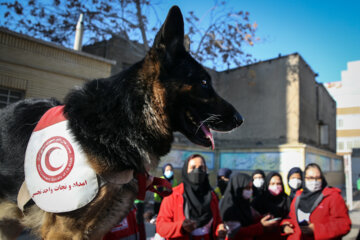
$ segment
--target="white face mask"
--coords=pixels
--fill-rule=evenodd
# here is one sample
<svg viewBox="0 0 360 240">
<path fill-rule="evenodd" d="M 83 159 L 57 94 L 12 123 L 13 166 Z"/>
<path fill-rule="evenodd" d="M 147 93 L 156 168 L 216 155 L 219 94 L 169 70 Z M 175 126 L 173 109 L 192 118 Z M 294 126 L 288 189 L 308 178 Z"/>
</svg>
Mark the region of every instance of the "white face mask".
<svg viewBox="0 0 360 240">
<path fill-rule="evenodd" d="M 282 191 L 283 190 L 281 185 L 270 185 L 268 188 L 269 192 L 273 195 L 275 196 L 279 195 Z"/>
<path fill-rule="evenodd" d="M 289 186 L 293 189 L 299 189 L 301 186 L 302 182 L 303 181 L 297 178 L 293 178 L 289 180 Z"/>
<path fill-rule="evenodd" d="M 253 192 L 251 188 L 250 190 L 244 189 L 242 193 L 243 198 L 245 199 L 249 199 L 253 196 L 252 195 Z"/>
<path fill-rule="evenodd" d="M 308 180 L 305 181 L 305 186 L 309 191 L 314 192 L 320 190 L 322 186 L 322 181 Z"/>
<path fill-rule="evenodd" d="M 253 180 L 253 185 L 257 188 L 261 188 L 262 187 L 264 183 L 264 179 L 262 178 L 257 178 Z"/>
</svg>

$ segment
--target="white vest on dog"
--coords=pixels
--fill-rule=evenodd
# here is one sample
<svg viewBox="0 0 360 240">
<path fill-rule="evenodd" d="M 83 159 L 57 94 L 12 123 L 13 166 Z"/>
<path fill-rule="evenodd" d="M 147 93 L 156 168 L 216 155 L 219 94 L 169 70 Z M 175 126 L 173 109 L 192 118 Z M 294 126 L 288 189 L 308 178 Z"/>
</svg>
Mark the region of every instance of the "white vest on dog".
<svg viewBox="0 0 360 240">
<path fill-rule="evenodd" d="M 99 189 L 99 184 L 96 173 L 91 167 L 81 147 L 68 128 L 68 121 L 63 115 L 63 105 L 49 109 L 42 117 L 31 135 L 27 148 L 25 156 L 25 182 L 31 197 L 34 201 L 42 210 L 55 213 L 72 211 L 81 208 L 93 200 L 97 194 Z"/>
</svg>

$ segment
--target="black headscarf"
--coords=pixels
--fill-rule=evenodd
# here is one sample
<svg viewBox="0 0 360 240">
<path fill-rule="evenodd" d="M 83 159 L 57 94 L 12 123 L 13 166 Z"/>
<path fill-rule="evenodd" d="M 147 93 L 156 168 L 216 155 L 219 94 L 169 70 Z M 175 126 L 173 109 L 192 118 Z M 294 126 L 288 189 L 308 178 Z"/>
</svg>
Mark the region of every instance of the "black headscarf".
<svg viewBox="0 0 360 240">
<path fill-rule="evenodd" d="M 302 170 L 298 167 L 294 167 L 290 169 L 288 173 L 287 178 L 288 183 L 289 183 L 289 180 L 292 174 L 293 175 L 295 173 L 299 173 L 300 175 L 300 177 L 302 181 L 302 183 L 304 183 L 303 178 L 303 174 Z M 296 191 L 302 188 L 301 185 L 299 189 L 295 189 L 293 188 L 288 184 L 290 189 L 291 191 L 289 196 L 291 201 L 295 196 L 296 192 Z"/>
<path fill-rule="evenodd" d="M 195 154 L 190 156 L 185 162 L 182 169 L 182 177 L 184 185 L 184 192 L 183 196 L 185 201 L 184 200 L 184 204 L 187 204 L 189 209 L 189 219 L 196 221 L 197 228 L 201 227 L 209 223 L 212 218 L 212 213 L 210 207 L 212 197 L 211 193 L 212 189 L 209 183 L 208 177 L 206 177 L 202 183 L 198 185 L 193 183 L 189 180 L 187 171 L 188 167 L 189 160 L 190 160 L 196 157 L 199 157 L 203 159 L 204 164 L 206 164 L 204 158 L 200 155 Z"/>
<path fill-rule="evenodd" d="M 244 199 L 242 195 L 244 188 L 248 186 L 252 179 L 249 175 L 242 173 L 237 173 L 236 175 L 232 176 L 226 189 L 224 195 L 224 197 L 220 203 L 220 213 L 223 221 L 239 221 L 241 224 L 241 226 L 247 226 L 252 224 L 252 215 L 250 205 L 250 199 Z"/>
<path fill-rule="evenodd" d="M 304 172 L 304 185 L 303 183 L 304 189 L 300 197 L 300 201 L 298 207 L 300 210 L 306 213 L 309 213 L 314 204 L 314 203 L 318 198 L 320 194 L 322 194 L 323 189 L 327 186 L 327 182 L 319 165 L 318 165 L 314 163 L 310 163 L 312 164 L 308 164 Z M 322 186 L 320 190 L 313 192 L 306 188 L 305 182 L 305 178 L 306 172 L 310 167 L 315 168 L 316 168 L 320 171 L 322 182 Z"/>
<path fill-rule="evenodd" d="M 290 205 L 290 201 L 288 197 L 284 191 L 284 187 L 281 175 L 279 173 L 275 172 L 270 172 L 266 177 L 265 183 L 266 187 L 264 194 L 261 196 L 259 196 L 254 199 L 252 204 L 255 209 L 260 213 L 264 215 L 266 214 L 270 214 L 274 216 L 275 217 L 279 217 L 283 218 L 287 216 L 289 212 Z M 271 178 L 275 176 L 279 176 L 281 180 L 283 190 L 279 195 L 275 196 L 270 193 L 268 189 Z"/>
<path fill-rule="evenodd" d="M 263 185 L 263 186 L 259 188 L 258 188 L 253 185 L 252 190 L 253 188 L 253 196 L 254 198 L 260 196 L 265 192 L 266 185 L 266 181 Z M 252 182 L 253 180 L 254 175 L 259 174 L 261 174 L 263 176 L 264 180 L 265 181 L 265 178 L 265 174 L 263 170 L 257 169 L 252 173 L 251 179 L 252 177 Z"/>
<path fill-rule="evenodd" d="M 229 168 L 221 168 L 218 170 L 217 179 L 217 185 L 219 188 L 221 192 L 221 194 L 224 194 L 225 190 L 227 186 L 228 182 L 221 179 L 222 175 L 223 176 L 226 178 L 230 178 L 230 176 L 232 172 Z"/>
</svg>

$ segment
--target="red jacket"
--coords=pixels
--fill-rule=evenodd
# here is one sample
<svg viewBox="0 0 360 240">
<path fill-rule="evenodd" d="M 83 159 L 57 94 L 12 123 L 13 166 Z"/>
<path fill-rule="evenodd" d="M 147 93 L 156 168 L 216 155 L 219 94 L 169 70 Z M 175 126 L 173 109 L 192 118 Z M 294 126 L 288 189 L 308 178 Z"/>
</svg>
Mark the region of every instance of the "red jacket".
<svg viewBox="0 0 360 240">
<path fill-rule="evenodd" d="M 183 182 L 177 186 L 173 188 L 173 193 L 169 196 L 164 198 L 162 202 L 158 216 L 156 220 L 156 229 L 158 234 L 167 239 L 174 239 L 181 240 L 179 239 L 188 240 L 190 235 L 182 229 L 182 224 L 185 219 L 184 210 L 184 200 L 183 195 L 184 191 L 184 187 Z M 212 199 L 210 205 L 211 210 L 213 218 L 212 229 L 213 239 L 216 239 L 217 233 L 217 229 L 218 225 L 222 223 L 219 211 L 218 205 L 218 201 L 217 197 L 213 191 L 212 194 Z"/>
<path fill-rule="evenodd" d="M 227 236 L 226 239 L 227 240 L 251 240 L 255 239 L 255 237 L 263 235 L 263 227 L 261 223 L 259 222 L 245 227 L 241 227 L 235 235 L 235 236 L 231 238 Z"/>
<path fill-rule="evenodd" d="M 310 216 L 310 223 L 314 223 L 314 237 L 302 236 L 300 228 L 297 221 L 295 205 L 296 199 L 300 196 L 302 192 L 301 190 L 297 192 L 295 197 L 291 204 L 289 216 L 290 219 L 283 220 L 283 224 L 286 221 L 290 221 L 294 226 L 294 233 L 288 236 L 287 240 L 313 239 L 317 240 L 336 239 L 340 239 L 350 231 L 351 227 L 351 221 L 348 214 L 348 210 L 342 197 L 340 194 L 341 190 L 336 188 L 332 188 L 326 187 L 322 192 L 323 196 L 324 196 L 322 200 L 319 204 L 313 211 Z"/>
<path fill-rule="evenodd" d="M 128 240 L 135 240 L 139 239 L 139 232 L 138 225 L 136 221 L 136 208 L 133 208 L 129 213 L 126 218 L 125 218 L 114 227 L 103 237 L 103 240 L 117 240 L 125 238 Z"/>
<path fill-rule="evenodd" d="M 283 236 L 282 236 L 280 231 L 280 227 L 274 227 L 271 232 L 264 232 L 264 228 L 260 221 L 263 216 L 260 217 L 255 219 L 254 218 L 254 223 L 248 226 L 240 227 L 240 228 L 233 238 L 227 237 L 226 240 L 254 240 L 252 239 L 261 240 L 282 240 L 287 238 Z"/>
</svg>

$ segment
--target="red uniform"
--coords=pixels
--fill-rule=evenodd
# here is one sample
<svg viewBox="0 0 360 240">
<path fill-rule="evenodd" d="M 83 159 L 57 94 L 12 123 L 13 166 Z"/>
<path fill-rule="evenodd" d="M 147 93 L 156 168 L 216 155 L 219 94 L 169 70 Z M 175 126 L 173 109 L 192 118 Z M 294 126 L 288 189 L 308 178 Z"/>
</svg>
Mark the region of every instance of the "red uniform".
<svg viewBox="0 0 360 240">
<path fill-rule="evenodd" d="M 163 199 L 158 216 L 156 222 L 156 229 L 158 234 L 167 239 L 188 240 L 190 235 L 182 229 L 182 224 L 185 219 L 184 210 L 184 200 L 183 196 L 184 190 L 184 186 L 182 182 L 181 184 L 174 188 L 173 189 L 173 193 L 169 196 Z M 217 235 L 217 229 L 218 225 L 222 223 L 219 212 L 217 196 L 212 191 L 212 199 L 210 205 L 211 210 L 213 218 L 212 225 L 213 232 L 210 234 L 213 234 L 213 239 L 216 239 Z M 205 236 L 201 239 L 210 239 L 210 236 Z M 193 240 L 195 238 L 192 236 Z"/>
<path fill-rule="evenodd" d="M 252 240 L 263 235 L 264 233 L 264 229 L 261 223 L 259 222 L 248 226 L 242 227 L 240 227 L 240 228 L 236 234 L 231 238 L 227 236 L 226 239 L 227 240 Z"/>
<path fill-rule="evenodd" d="M 127 217 L 125 218 L 108 232 L 103 238 L 103 240 L 121 240 L 119 239 L 126 240 L 135 240 L 139 239 L 139 231 L 138 226 L 136 220 L 136 208 L 133 208 L 129 213 Z"/>
<path fill-rule="evenodd" d="M 322 200 L 318 205 L 313 211 L 310 216 L 310 223 L 314 223 L 314 236 L 303 236 L 300 229 L 297 220 L 295 205 L 296 199 L 301 195 L 302 191 L 298 191 L 291 205 L 289 215 L 290 219 L 286 219 L 282 222 L 289 221 L 294 225 L 294 233 L 288 236 L 287 240 L 313 239 L 317 240 L 336 239 L 340 239 L 351 230 L 351 221 L 348 214 L 348 210 L 342 197 L 340 194 L 341 192 L 339 189 L 326 187 L 322 192 L 323 196 L 324 196 Z"/>
</svg>

